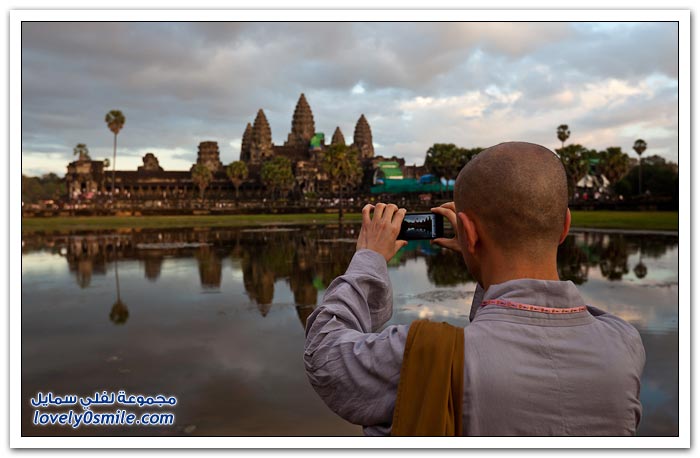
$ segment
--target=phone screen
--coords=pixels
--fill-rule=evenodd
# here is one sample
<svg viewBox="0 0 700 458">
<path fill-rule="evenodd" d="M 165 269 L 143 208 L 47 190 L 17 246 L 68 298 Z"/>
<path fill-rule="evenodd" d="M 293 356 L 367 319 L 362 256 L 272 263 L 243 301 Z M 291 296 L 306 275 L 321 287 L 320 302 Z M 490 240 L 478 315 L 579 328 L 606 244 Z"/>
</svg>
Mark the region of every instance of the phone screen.
<svg viewBox="0 0 700 458">
<path fill-rule="evenodd" d="M 404 217 L 398 239 L 405 240 L 416 240 L 433 239 L 444 236 L 443 216 L 430 212 L 424 213 L 407 213 Z"/>
</svg>

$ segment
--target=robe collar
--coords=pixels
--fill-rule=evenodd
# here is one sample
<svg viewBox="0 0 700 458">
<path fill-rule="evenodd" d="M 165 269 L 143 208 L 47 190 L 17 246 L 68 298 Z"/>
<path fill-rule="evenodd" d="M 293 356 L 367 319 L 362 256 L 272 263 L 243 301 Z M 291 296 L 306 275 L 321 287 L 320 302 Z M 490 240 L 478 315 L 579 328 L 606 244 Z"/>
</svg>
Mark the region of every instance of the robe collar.
<svg viewBox="0 0 700 458">
<path fill-rule="evenodd" d="M 561 309 L 585 306 L 585 303 L 574 283 L 570 281 L 542 280 L 523 278 L 492 285 L 485 291 L 478 283 L 473 299 L 470 314 L 470 322 L 474 319 L 478 311 L 484 308 L 481 304 L 486 301 L 500 300 L 520 304 L 527 304 L 541 307 Z"/>
</svg>

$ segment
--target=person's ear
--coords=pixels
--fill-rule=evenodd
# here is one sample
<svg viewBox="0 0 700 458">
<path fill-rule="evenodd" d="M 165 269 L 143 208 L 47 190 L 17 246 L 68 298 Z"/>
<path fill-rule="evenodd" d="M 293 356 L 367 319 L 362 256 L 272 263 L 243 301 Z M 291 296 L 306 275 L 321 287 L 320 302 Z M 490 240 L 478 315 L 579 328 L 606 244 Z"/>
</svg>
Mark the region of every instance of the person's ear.
<svg viewBox="0 0 700 458">
<path fill-rule="evenodd" d="M 571 221 L 571 214 L 569 209 L 567 208 L 564 227 L 559 240 L 559 244 L 561 244 L 566 238 L 570 229 Z"/>
<path fill-rule="evenodd" d="M 479 236 L 476 229 L 474 222 L 467 214 L 463 212 L 459 212 L 458 217 L 460 220 L 462 228 L 466 243 L 467 251 L 472 255 L 474 255 Z"/>
</svg>

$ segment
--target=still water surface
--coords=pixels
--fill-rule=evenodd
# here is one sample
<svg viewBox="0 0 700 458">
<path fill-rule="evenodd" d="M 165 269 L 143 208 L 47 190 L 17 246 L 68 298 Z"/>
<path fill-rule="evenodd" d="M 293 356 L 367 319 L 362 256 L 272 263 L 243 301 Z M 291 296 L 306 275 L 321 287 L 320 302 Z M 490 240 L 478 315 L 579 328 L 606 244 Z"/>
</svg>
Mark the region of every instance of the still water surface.
<svg viewBox="0 0 700 458">
<path fill-rule="evenodd" d="M 360 435 L 361 428 L 338 418 L 322 403 L 308 383 L 303 368 L 304 323 L 332 279 L 343 272 L 354 252 L 358 226 L 304 226 L 254 228 L 151 230 L 81 233 L 66 235 L 23 234 L 22 275 L 22 435 Z M 641 333 L 648 356 L 640 392 L 644 410 L 639 435 L 678 435 L 678 237 L 674 235 L 574 232 L 560 248 L 558 263 L 561 278 L 576 282 L 587 302 L 629 320 Z M 424 316 L 462 326 L 468 325 L 468 314 L 475 286 L 458 255 L 432 247 L 428 242 L 412 242 L 391 261 L 389 270 L 394 289 L 394 314 L 390 323 L 407 323 Z M 127 427 L 33 427 L 30 400 L 38 391 L 85 396 L 101 390 L 177 396 L 175 426 Z"/>
</svg>

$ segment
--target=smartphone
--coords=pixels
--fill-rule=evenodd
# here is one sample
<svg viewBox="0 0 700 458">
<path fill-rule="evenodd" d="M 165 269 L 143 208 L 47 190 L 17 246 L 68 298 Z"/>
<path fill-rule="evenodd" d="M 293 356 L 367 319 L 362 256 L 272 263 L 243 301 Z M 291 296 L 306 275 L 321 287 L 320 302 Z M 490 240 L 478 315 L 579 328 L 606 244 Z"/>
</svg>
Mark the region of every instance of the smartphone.
<svg viewBox="0 0 700 458">
<path fill-rule="evenodd" d="M 443 216 L 430 212 L 422 213 L 407 213 L 403 219 L 400 232 L 397 238 L 401 240 L 423 240 L 444 237 L 444 225 Z"/>
</svg>

